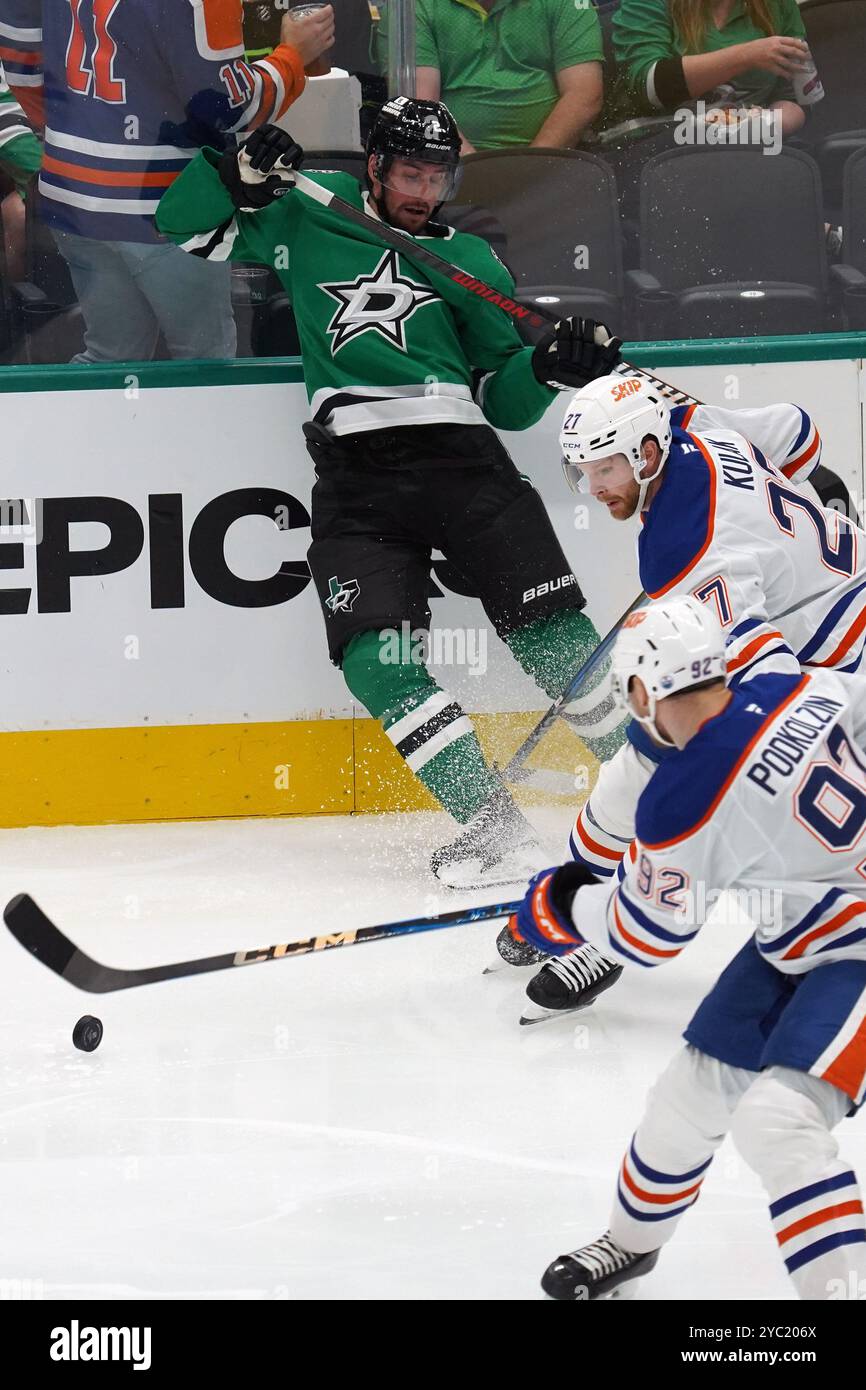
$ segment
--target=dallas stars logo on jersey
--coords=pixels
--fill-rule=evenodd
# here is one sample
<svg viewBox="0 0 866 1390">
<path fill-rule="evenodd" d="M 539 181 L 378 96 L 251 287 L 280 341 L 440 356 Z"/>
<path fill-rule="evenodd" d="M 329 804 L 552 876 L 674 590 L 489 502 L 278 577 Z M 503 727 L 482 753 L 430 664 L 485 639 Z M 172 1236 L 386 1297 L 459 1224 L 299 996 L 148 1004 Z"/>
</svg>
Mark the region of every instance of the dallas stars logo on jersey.
<svg viewBox="0 0 866 1390">
<path fill-rule="evenodd" d="M 335 575 L 329 579 L 329 597 L 325 599 L 326 606 L 334 616 L 339 612 L 351 612 L 354 603 L 360 592 L 359 582 L 354 578 L 347 581 L 340 581 Z"/>
<path fill-rule="evenodd" d="M 430 287 L 401 274 L 398 253 L 390 248 L 382 257 L 371 274 L 361 275 L 352 281 L 320 283 L 319 288 L 338 301 L 339 306 L 325 331 L 333 335 L 331 349 L 333 357 L 347 343 L 366 332 L 378 332 L 392 345 L 406 352 L 405 324 L 419 308 L 440 298 Z"/>
</svg>

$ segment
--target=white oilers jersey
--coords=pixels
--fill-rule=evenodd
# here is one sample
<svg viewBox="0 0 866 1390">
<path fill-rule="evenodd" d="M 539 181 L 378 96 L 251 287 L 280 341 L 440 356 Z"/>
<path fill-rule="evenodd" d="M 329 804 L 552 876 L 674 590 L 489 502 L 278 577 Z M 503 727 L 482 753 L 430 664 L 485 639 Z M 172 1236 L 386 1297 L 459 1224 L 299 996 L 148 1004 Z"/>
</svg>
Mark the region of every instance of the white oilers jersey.
<svg viewBox="0 0 866 1390">
<path fill-rule="evenodd" d="M 802 667 L 827 667 L 852 672 L 859 667 L 866 638 L 866 534 L 839 513 L 822 507 L 798 485 L 820 452 L 813 424 L 797 407 L 772 407 L 765 411 L 723 411 L 698 406 L 689 412 L 676 412 L 690 427 L 676 426 L 660 488 L 643 517 L 638 553 L 641 582 L 651 598 L 688 593 L 713 606 L 727 636 L 729 677 L 736 683 L 753 677 L 757 671 L 796 672 Z M 785 410 L 799 417 L 801 439 L 785 455 L 783 420 Z M 770 442 L 776 433 L 778 467 L 757 441 Z M 736 418 L 738 429 L 712 421 Z M 690 428 L 696 418 L 703 428 Z"/>
<path fill-rule="evenodd" d="M 676 407 L 671 410 L 671 423 L 673 427 L 700 433 L 721 429 L 732 430 L 743 435 L 788 478 L 797 483 L 805 482 L 821 461 L 822 441 L 814 421 L 802 408 L 790 403 L 780 403 L 759 407 L 735 409 L 696 403 L 686 407 Z"/>
<path fill-rule="evenodd" d="M 572 911 L 579 932 L 602 950 L 646 967 L 674 959 L 699 930 L 721 891 L 734 888 L 742 894 L 741 905 L 756 924 L 755 943 L 764 960 L 784 973 L 800 974 L 822 964 L 844 959 L 866 959 L 866 677 L 824 671 L 796 676 L 758 675 L 735 691 L 725 711 L 704 724 L 685 749 L 662 762 L 639 799 L 635 839 L 623 862 L 620 881 L 580 889 Z"/>
</svg>

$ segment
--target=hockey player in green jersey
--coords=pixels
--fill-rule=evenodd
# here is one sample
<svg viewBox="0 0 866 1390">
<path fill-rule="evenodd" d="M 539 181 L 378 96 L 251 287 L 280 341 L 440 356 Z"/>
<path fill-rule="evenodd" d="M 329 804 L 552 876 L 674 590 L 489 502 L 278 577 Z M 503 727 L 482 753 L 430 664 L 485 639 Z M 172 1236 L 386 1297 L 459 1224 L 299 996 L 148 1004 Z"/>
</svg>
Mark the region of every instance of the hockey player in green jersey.
<svg viewBox="0 0 866 1390">
<path fill-rule="evenodd" d="M 585 601 L 536 490 L 519 474 L 494 429 L 523 430 L 540 419 L 560 388 L 576 388 L 614 369 L 621 344 L 593 320 L 565 319 L 534 348 L 524 344 L 503 311 L 379 241 L 374 222 L 381 219 L 422 242 L 433 242 L 466 272 L 513 296 L 513 279 L 486 243 L 433 220 L 459 183 L 459 132 L 444 104 L 400 98 L 384 104 L 367 143 L 367 189 L 338 171 L 309 175 L 372 218 L 370 232 L 292 188 L 302 152 L 285 131 L 265 125 L 237 152 L 202 151 L 163 197 L 156 219 L 160 230 L 193 255 L 261 262 L 275 268 L 294 306 L 313 421 L 303 430 L 316 468 L 308 560 L 323 610 L 331 659 L 340 666 L 352 695 L 376 718 L 414 773 L 464 828 L 454 841 L 434 853 L 432 869 L 453 887 L 518 881 L 533 869 L 537 847 L 532 829 L 483 755 L 475 732 L 463 709 L 436 685 L 408 636 L 395 659 L 393 634 L 428 630 L 431 552 L 438 548 L 471 582 L 497 632 L 523 668 L 553 700 L 600 640 L 582 610 Z"/>
</svg>

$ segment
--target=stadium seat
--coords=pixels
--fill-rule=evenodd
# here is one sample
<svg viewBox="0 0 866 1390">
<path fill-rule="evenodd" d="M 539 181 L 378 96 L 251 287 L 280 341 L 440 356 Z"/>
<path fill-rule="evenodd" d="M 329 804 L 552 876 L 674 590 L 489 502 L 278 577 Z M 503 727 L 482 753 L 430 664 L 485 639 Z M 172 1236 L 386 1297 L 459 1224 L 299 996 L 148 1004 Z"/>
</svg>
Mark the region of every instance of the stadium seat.
<svg viewBox="0 0 866 1390">
<path fill-rule="evenodd" d="M 38 216 L 39 196 L 34 190 L 26 201 L 26 280 L 6 285 L 4 315 L 9 316 L 5 360 L 31 364 L 50 364 L 68 362 L 84 345 L 84 325 L 66 262 L 57 249 L 50 232 Z"/>
<path fill-rule="evenodd" d="M 585 151 L 525 149 L 481 152 L 467 157 L 458 196 L 461 207 L 483 209 L 503 228 L 508 243 L 503 257 L 515 277 L 519 298 L 565 313 L 581 313 L 605 320 L 612 328 L 622 326 L 624 286 L 615 176 L 603 160 Z"/>
<path fill-rule="evenodd" d="M 628 277 L 634 288 L 642 337 L 706 337 L 814 332 L 831 327 L 820 176 L 815 160 L 801 151 L 783 148 L 772 157 L 749 147 L 681 148 L 655 155 L 642 170 L 640 206 L 641 274 Z"/>
<path fill-rule="evenodd" d="M 831 278 L 841 294 L 845 325 L 849 330 L 866 331 L 866 146 L 849 157 L 844 170 L 844 181 L 842 263 L 831 267 Z"/>
<path fill-rule="evenodd" d="M 269 298 L 262 311 L 254 316 L 251 331 L 251 348 L 253 357 L 300 356 L 300 345 L 294 313 L 287 294 L 281 290 Z"/>
<path fill-rule="evenodd" d="M 841 203 L 842 170 L 845 160 L 853 148 L 866 140 L 864 131 L 863 56 L 866 51 L 866 0 L 808 0 L 800 7 L 808 40 L 825 92 L 823 100 L 808 109 L 807 123 L 799 137 L 807 142 L 821 169 L 827 213 L 832 221 Z M 836 138 L 844 135 L 848 139 L 841 142 Z"/>
</svg>

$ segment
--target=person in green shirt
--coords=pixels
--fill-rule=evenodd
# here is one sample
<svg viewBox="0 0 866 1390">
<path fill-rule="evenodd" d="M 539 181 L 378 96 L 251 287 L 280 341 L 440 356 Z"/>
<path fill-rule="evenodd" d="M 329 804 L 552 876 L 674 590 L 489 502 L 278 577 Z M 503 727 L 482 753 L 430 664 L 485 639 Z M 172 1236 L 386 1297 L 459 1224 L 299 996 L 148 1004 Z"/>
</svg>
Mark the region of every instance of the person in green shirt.
<svg viewBox="0 0 866 1390">
<path fill-rule="evenodd" d="M 601 110 L 603 48 L 599 19 L 590 0 L 416 0 L 416 90 L 419 98 L 445 101 L 461 129 L 463 155 L 479 150 L 528 145 L 552 148 L 574 147 Z M 387 51 L 385 6 L 377 37 L 377 54 Z"/>
<path fill-rule="evenodd" d="M 623 0 L 613 18 L 613 47 L 632 99 L 641 111 L 672 111 L 697 99 L 720 99 L 723 105 L 776 110 L 781 114 L 783 135 L 791 135 L 804 124 L 805 113 L 795 100 L 792 83 L 809 57 L 804 26 L 796 0 Z"/>
<path fill-rule="evenodd" d="M 585 601 L 536 489 L 519 474 L 495 431 L 526 428 L 541 418 L 561 387 L 610 372 L 619 360 L 620 342 L 592 320 L 564 319 L 532 346 L 523 345 L 513 321 L 490 301 L 470 295 L 448 275 L 418 264 L 411 255 L 414 238 L 513 300 L 514 281 L 484 240 L 436 223 L 437 208 L 453 194 L 459 177 L 459 132 L 445 105 L 397 97 L 381 108 L 367 145 L 367 190 L 346 173 L 320 172 L 308 177 L 371 219 L 363 226 L 294 187 L 294 169 L 304 154 L 283 129 L 263 125 L 236 154 L 203 149 L 165 194 L 157 212 L 158 229 L 188 252 L 208 259 L 238 258 L 274 266 L 294 306 L 313 421 L 303 428 L 318 477 L 312 494 L 309 564 L 325 621 L 329 651 L 354 697 L 379 721 L 407 766 L 466 829 L 433 857 L 434 872 L 452 887 L 526 879 L 528 857 L 541 849 L 504 784 L 486 763 L 468 715 L 434 681 L 423 658 L 430 616 L 431 551 L 438 548 L 481 599 L 487 614 L 519 663 L 555 699 L 598 644 L 598 633 L 582 611 Z M 375 229 L 383 220 L 406 234 L 406 252 L 383 244 Z M 589 744 L 602 758 L 614 751 L 603 734 Z"/>
<path fill-rule="evenodd" d="M 25 268 L 24 261 L 25 213 L 23 200 L 29 183 L 41 165 L 42 146 L 29 123 L 20 105 L 6 83 L 4 69 L 0 62 L 0 217 L 2 221 L 8 275 L 13 280 L 24 278 Z"/>
</svg>

